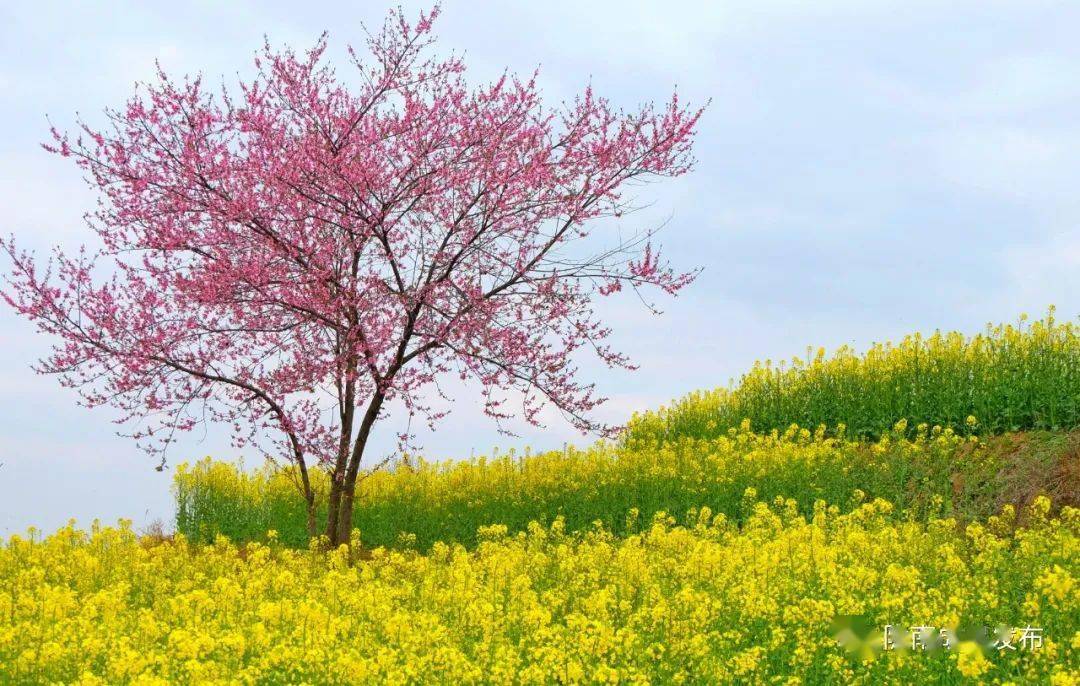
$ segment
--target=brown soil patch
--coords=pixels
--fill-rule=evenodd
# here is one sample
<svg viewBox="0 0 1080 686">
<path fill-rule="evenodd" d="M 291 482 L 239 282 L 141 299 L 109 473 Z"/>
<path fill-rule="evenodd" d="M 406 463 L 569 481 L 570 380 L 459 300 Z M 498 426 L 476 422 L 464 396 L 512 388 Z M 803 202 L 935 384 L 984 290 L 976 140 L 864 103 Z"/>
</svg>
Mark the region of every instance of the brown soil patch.
<svg viewBox="0 0 1080 686">
<path fill-rule="evenodd" d="M 1001 466 L 995 479 L 999 487 L 993 509 L 998 512 L 1006 504 L 1014 505 L 1022 518 L 1025 510 L 1038 495 L 1050 497 L 1053 512 L 1064 506 L 1080 507 L 1080 431 L 1066 433 L 1046 433 L 1038 432 L 1007 434 L 985 439 L 983 444 Z"/>
</svg>

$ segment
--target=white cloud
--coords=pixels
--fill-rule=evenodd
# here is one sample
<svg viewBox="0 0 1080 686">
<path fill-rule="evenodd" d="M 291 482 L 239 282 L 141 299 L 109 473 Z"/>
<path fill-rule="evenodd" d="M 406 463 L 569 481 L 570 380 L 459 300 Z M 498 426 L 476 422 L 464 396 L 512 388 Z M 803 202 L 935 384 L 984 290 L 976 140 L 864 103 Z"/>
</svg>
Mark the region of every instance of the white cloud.
<svg viewBox="0 0 1080 686">
<path fill-rule="evenodd" d="M 1067 231 L 1053 235 L 1046 239 L 1022 244 L 1005 250 L 1002 258 L 1007 277 L 1013 286 L 1009 293 L 1009 307 L 1016 312 L 1026 312 L 1033 316 L 1044 314 L 1045 307 L 1052 304 L 1069 306 L 1076 293 L 1080 293 L 1080 223 Z M 1060 318 L 1067 319 L 1075 317 L 1077 312 L 1064 309 L 1059 312 Z"/>
<path fill-rule="evenodd" d="M 881 98 L 893 106 L 935 122 L 992 122 L 1030 115 L 1037 116 L 1054 107 L 1070 103 L 1080 97 L 1080 69 L 1074 59 L 1042 51 L 1024 50 L 1000 55 L 989 54 L 972 65 L 962 63 L 945 65 L 940 75 L 949 77 L 939 81 L 914 81 L 910 75 L 903 75 L 859 64 L 855 71 L 858 87 L 868 94 Z"/>
<path fill-rule="evenodd" d="M 1059 104 L 1066 103 L 1080 95 L 1080 70 L 1074 60 L 1047 53 L 1023 53 L 1009 55 L 987 61 L 973 87 L 958 95 L 954 108 L 962 113 L 982 115 L 1012 115 L 1034 113 Z"/>
<path fill-rule="evenodd" d="M 1074 195 L 1073 182 L 1080 150 L 1080 131 L 1057 131 L 1004 125 L 1000 126 L 973 126 L 960 130 L 938 132 L 926 139 L 937 169 L 946 180 L 957 185 L 1010 197 L 1023 201 L 1040 200 L 1068 200 Z"/>
</svg>

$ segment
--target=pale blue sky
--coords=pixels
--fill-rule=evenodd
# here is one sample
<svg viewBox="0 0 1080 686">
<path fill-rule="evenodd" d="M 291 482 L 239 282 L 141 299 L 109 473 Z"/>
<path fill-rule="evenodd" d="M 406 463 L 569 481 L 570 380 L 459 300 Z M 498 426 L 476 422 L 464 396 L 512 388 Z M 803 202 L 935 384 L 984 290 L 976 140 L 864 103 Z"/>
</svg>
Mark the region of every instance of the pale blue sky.
<svg viewBox="0 0 1080 686">
<path fill-rule="evenodd" d="M 615 343 L 642 366 L 635 374 L 585 367 L 612 400 L 599 416 L 612 422 L 698 387 L 721 385 L 759 358 L 795 356 L 809 345 L 858 345 L 937 327 L 971 330 L 1055 303 L 1065 318 L 1080 313 L 1080 72 L 1080 5 L 1070 2 L 968 2 L 748 0 L 744 2 L 616 1 L 487 2 L 447 0 L 438 28 L 442 50 L 465 51 L 474 78 L 490 78 L 506 66 L 523 73 L 540 64 L 544 93 L 556 100 L 573 94 L 587 82 L 624 106 L 667 95 L 675 84 L 689 101 L 714 100 L 700 127 L 697 170 L 687 178 L 642 189 L 652 208 L 627 220 L 647 224 L 670 218 L 663 243 L 678 265 L 706 267 L 701 279 L 658 318 L 648 315 L 631 297 L 605 305 L 615 329 Z M 93 122 L 103 106 L 121 104 L 136 80 L 150 78 L 155 58 L 170 72 L 201 72 L 215 80 L 247 71 L 265 33 L 274 42 L 306 47 L 326 28 L 336 58 L 347 41 L 361 42 L 360 22 L 376 25 L 389 5 L 378 2 L 4 3 L 0 15 L 0 230 L 40 249 L 90 240 L 80 217 L 95 201 L 71 164 L 40 151 L 49 116 L 62 128 L 70 125 L 77 110 Z M 82 410 L 71 393 L 28 369 L 48 343 L 4 308 L 0 321 L 0 534 L 94 518 L 170 521 L 169 474 L 152 471 L 153 462 L 114 432 L 110 412 Z M 513 445 L 546 448 L 581 439 L 555 417 L 547 430 L 528 430 L 515 442 L 499 436 L 481 414 L 475 393 L 465 388 L 439 433 L 422 438 L 429 456 L 457 457 Z M 189 436 L 169 458 L 238 457 L 220 434 Z M 391 449 L 390 426 L 375 435 L 378 451 Z"/>
</svg>

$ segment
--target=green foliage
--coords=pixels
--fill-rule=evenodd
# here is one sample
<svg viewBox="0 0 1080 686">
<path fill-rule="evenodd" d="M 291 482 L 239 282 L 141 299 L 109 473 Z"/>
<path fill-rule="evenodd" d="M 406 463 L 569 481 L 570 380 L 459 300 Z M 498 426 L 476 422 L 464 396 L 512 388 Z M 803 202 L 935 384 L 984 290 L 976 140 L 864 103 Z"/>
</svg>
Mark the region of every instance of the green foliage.
<svg viewBox="0 0 1080 686">
<path fill-rule="evenodd" d="M 844 346 L 827 358 L 823 349 L 787 364 L 758 363 L 733 387 L 692 393 L 667 408 L 633 417 L 624 440 L 629 443 L 687 437 L 708 438 L 718 436 L 748 419 L 755 430 L 783 429 L 793 423 L 803 426 L 844 426 L 848 436 L 878 437 L 903 418 L 911 428 L 922 422 L 966 432 L 969 417 L 978 417 L 978 430 L 983 433 L 1037 429 L 1056 430 L 1080 425 L 1080 330 L 1073 322 L 1056 322 L 1053 307 L 1045 319 L 1029 324 L 990 326 L 981 334 L 969 338 L 958 332 L 910 335 L 897 344 L 875 344 L 863 356 Z"/>
<path fill-rule="evenodd" d="M 689 438 L 628 448 L 601 443 L 586 450 L 557 451 L 522 457 L 511 456 L 462 462 L 420 463 L 416 468 L 374 473 L 360 484 L 354 520 L 366 545 L 427 548 L 437 540 L 474 546 L 478 527 L 502 523 L 512 532 L 525 530 L 530 521 L 549 522 L 562 515 L 568 530 L 586 530 L 599 521 L 616 534 L 627 534 L 658 511 L 685 515 L 704 505 L 736 522 L 745 518 L 747 493 L 764 500 L 791 498 L 805 515 L 819 499 L 847 510 L 868 499 L 883 498 L 895 504 L 897 518 L 916 518 L 939 514 L 974 520 L 999 509 L 1012 462 L 1021 461 L 1058 439 L 1053 435 L 1028 437 L 1024 451 L 1003 451 L 995 443 L 923 426 L 912 433 L 902 424 L 876 441 L 849 440 L 793 427 L 783 433 L 760 434 L 735 430 L 711 440 Z M 231 464 L 206 460 L 181 468 L 175 480 L 179 531 L 192 540 L 209 542 L 219 533 L 237 541 L 263 540 L 268 529 L 276 530 L 282 543 L 299 548 L 307 544 L 303 503 L 286 472 L 269 468 L 249 472 Z M 1061 450 L 1047 449 L 1044 460 L 1052 460 Z"/>
<path fill-rule="evenodd" d="M 1000 325 L 970 339 L 956 333 L 908 337 L 897 346 L 877 345 L 861 358 L 845 348 L 828 360 L 823 353 L 787 369 L 758 364 L 735 389 L 694 394 L 668 409 L 635 417 L 625 438 L 617 444 L 600 443 L 589 448 L 441 463 L 426 463 L 370 474 L 358 487 L 354 522 L 367 546 L 428 547 L 438 540 L 475 546 L 479 527 L 500 523 L 513 532 L 525 530 L 531 520 L 548 523 L 561 516 L 569 530 L 585 530 L 600 521 L 615 534 L 626 534 L 658 511 L 684 515 L 705 506 L 738 522 L 745 516 L 746 492 L 764 499 L 789 498 L 807 515 L 819 499 L 848 510 L 864 499 L 882 498 L 895 504 L 897 518 L 924 518 L 938 514 L 978 520 L 1008 503 L 1022 505 L 1041 492 L 1058 502 L 1077 503 L 1064 496 L 1077 484 L 1060 475 L 1074 473 L 1057 462 L 1073 450 L 1073 435 L 1036 430 L 1017 440 L 990 435 L 1011 428 L 1052 429 L 1080 424 L 1080 338 L 1076 326 L 1049 317 L 1022 328 Z M 292 471 L 271 466 L 252 471 L 208 459 L 179 469 L 175 481 L 178 531 L 196 541 L 211 541 L 220 533 L 236 541 L 262 540 L 272 528 L 284 543 L 298 548 L 307 545 L 306 515 Z M 326 475 L 317 471 L 314 483 L 321 509 L 325 504 Z M 801 429 L 791 421 L 800 419 L 817 430 Z"/>
</svg>

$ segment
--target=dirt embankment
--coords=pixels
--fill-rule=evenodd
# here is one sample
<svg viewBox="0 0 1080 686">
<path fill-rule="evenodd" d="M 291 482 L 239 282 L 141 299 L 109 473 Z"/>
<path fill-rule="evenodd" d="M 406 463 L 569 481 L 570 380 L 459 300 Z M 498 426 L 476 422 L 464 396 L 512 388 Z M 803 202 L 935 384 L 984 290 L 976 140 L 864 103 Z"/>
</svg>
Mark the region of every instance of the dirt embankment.
<svg viewBox="0 0 1080 686">
<path fill-rule="evenodd" d="M 997 512 L 1006 504 L 1013 504 L 1019 513 L 1023 513 L 1035 497 L 1042 495 L 1050 497 L 1054 512 L 1065 506 L 1080 507 L 1080 431 L 1066 432 L 1031 432 L 1011 433 L 982 439 L 977 450 L 985 451 L 985 456 L 996 468 L 987 489 L 979 496 L 985 501 L 981 505 L 991 512 Z M 958 473 L 954 475 L 954 490 L 964 488 L 962 475 Z"/>
</svg>

